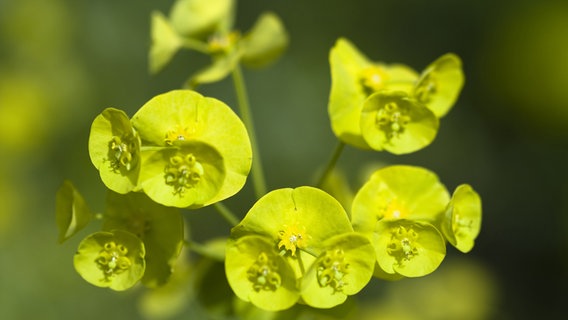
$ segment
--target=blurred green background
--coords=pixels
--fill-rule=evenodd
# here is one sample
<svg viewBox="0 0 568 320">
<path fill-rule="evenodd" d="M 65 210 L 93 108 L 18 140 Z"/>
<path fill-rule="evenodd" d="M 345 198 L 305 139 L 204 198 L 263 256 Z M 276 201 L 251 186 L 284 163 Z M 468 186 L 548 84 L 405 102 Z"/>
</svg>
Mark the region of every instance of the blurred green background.
<svg viewBox="0 0 568 320">
<path fill-rule="evenodd" d="M 373 60 L 405 63 L 419 70 L 445 52 L 454 52 L 462 57 L 467 81 L 456 107 L 443 119 L 437 139 L 431 146 L 416 153 L 399 157 L 347 148 L 338 165 L 348 173 L 354 188 L 361 183 L 363 168 L 380 163 L 405 163 L 424 166 L 436 172 L 450 190 L 466 181 L 482 195 L 484 212 L 482 229 L 473 251 L 465 256 L 452 248 L 439 270 L 424 278 L 390 283 L 374 279 L 357 298 L 364 319 L 554 319 L 566 314 L 568 273 L 568 1 L 379 0 L 241 0 L 237 9 L 237 29 L 248 30 L 262 11 L 273 10 L 283 19 L 291 38 L 290 48 L 281 60 L 268 69 L 245 72 L 269 188 L 294 187 L 309 183 L 309 177 L 326 162 L 335 144 L 326 113 L 330 82 L 328 53 L 338 36 L 347 37 Z M 87 143 L 91 120 L 106 107 L 119 107 L 131 115 L 153 95 L 180 87 L 187 76 L 208 61 L 195 52 L 180 52 L 163 72 L 155 76 L 148 75 L 147 60 L 151 10 L 168 11 L 174 1 L 0 0 L 0 319 L 142 319 L 139 304 L 143 289 L 119 293 L 90 286 L 73 270 L 72 259 L 81 235 L 59 246 L 54 216 L 54 194 L 64 179 L 71 179 L 95 211 L 103 210 L 105 189 L 88 157 Z M 228 235 L 229 225 L 207 209 L 185 214 L 196 238 L 206 239 L 212 235 Z M 202 93 L 236 105 L 230 79 L 201 88 Z M 250 184 L 244 191 L 226 203 L 243 217 L 252 203 Z M 179 318 L 203 318 L 187 308 Z"/>
</svg>

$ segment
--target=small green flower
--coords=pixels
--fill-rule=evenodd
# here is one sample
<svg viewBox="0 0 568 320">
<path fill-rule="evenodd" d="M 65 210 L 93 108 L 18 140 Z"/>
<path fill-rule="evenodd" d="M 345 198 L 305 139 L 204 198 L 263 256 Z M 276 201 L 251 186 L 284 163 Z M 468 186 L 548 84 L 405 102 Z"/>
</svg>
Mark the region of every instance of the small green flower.
<svg viewBox="0 0 568 320">
<path fill-rule="evenodd" d="M 178 208 L 163 206 L 152 201 L 144 193 L 130 193 L 125 195 L 109 192 L 107 196 L 105 213 L 104 214 L 103 231 L 122 230 L 130 232 L 143 241 L 146 252 L 145 256 L 146 266 L 144 275 L 140 281 L 147 287 L 157 287 L 166 283 L 171 275 L 174 264 L 181 251 L 184 240 L 184 228 L 183 219 Z"/>
<path fill-rule="evenodd" d="M 480 233 L 482 212 L 481 199 L 477 192 L 474 191 L 472 187 L 466 184 L 463 184 L 458 186 L 454 192 L 445 212 L 445 218 L 442 224 L 442 231 L 448 241 L 455 247 L 462 252 L 467 253 L 473 248 L 475 239 Z"/>
<path fill-rule="evenodd" d="M 296 284 L 296 277 L 294 271 L 285 259 L 277 251 L 271 238 L 259 235 L 246 235 L 235 240 L 231 239 L 227 244 L 225 264 L 225 268 L 228 281 L 235 294 L 242 300 L 247 301 L 262 309 L 276 311 L 290 308 L 298 301 L 300 294 Z"/>
<path fill-rule="evenodd" d="M 149 68 L 151 73 L 158 73 L 164 66 L 168 64 L 175 54 L 182 46 L 182 40 L 173 28 L 173 27 L 164 15 L 160 12 L 154 10 L 151 17 L 151 45 L 149 55 Z"/>
<path fill-rule="evenodd" d="M 243 187 L 251 167 L 252 155 L 250 141 L 244 125 L 240 119 L 227 105 L 216 99 L 205 97 L 196 92 L 188 90 L 176 90 L 156 96 L 149 101 L 133 116 L 132 124 L 138 131 L 143 142 L 149 147 L 143 153 L 143 167 L 141 181 L 141 187 L 148 196 L 158 203 L 169 206 L 198 208 L 224 199 L 233 195 Z"/>
<path fill-rule="evenodd" d="M 364 55 L 350 42 L 346 39 L 340 37 L 330 52 L 329 56 L 332 81 L 328 109 L 333 131 L 338 138 L 344 142 L 362 149 L 371 149 L 362 134 L 360 120 L 363 109 L 363 103 L 372 93 L 383 91 L 401 91 L 410 93 L 418 76 L 417 72 L 406 66 L 399 64 L 386 64 L 371 61 Z"/>
<path fill-rule="evenodd" d="M 301 297 L 307 305 L 318 308 L 330 308 L 343 303 L 347 298 L 347 296 L 356 294 L 369 282 L 373 274 L 376 259 L 374 250 L 371 244 L 367 238 L 359 233 L 352 232 L 337 235 L 327 240 L 324 245 L 326 249 L 320 255 L 303 278 L 302 283 Z"/>
<path fill-rule="evenodd" d="M 424 276 L 434 271 L 440 265 L 444 258 L 446 253 L 445 240 L 439 231 L 431 224 L 403 219 L 395 220 L 383 220 L 378 223 L 376 228 L 376 232 L 373 237 L 377 261 L 381 269 L 388 274 L 398 274 L 407 277 L 419 277 Z"/>
<path fill-rule="evenodd" d="M 279 58 L 287 47 L 289 42 L 288 35 L 279 17 L 273 13 L 269 12 L 261 15 L 256 22 L 250 31 L 244 36 L 239 44 L 243 52 L 241 60 L 245 66 L 250 67 L 260 68 L 270 64 Z"/>
<path fill-rule="evenodd" d="M 443 117 L 451 108 L 457 99 L 460 93 L 464 83 L 464 75 L 462 69 L 462 64 L 460 59 L 456 54 L 449 53 L 442 56 L 428 66 L 422 73 L 413 91 L 413 96 L 421 103 L 427 106 L 439 118 Z"/>
<path fill-rule="evenodd" d="M 413 152 L 423 148 L 430 144 L 434 139 L 437 133 L 439 125 L 438 119 L 432 112 L 417 101 L 411 98 L 407 93 L 400 91 L 393 92 L 389 91 L 381 91 L 370 96 L 363 104 L 361 115 L 360 124 L 363 137 L 367 144 L 375 150 L 380 151 L 385 150 L 395 154 L 404 154 Z"/>
<path fill-rule="evenodd" d="M 434 224 L 442 218 L 450 198 L 447 188 L 440 182 L 436 174 L 424 168 L 405 165 L 394 165 L 381 168 L 374 172 L 366 183 L 359 189 L 353 201 L 352 212 L 352 221 L 354 230 L 369 234 L 375 232 L 377 223 L 384 219 L 389 220 L 404 219 L 425 221 Z"/>
<path fill-rule="evenodd" d="M 97 232 L 86 237 L 80 244 L 77 252 L 74 257 L 74 266 L 77 272 L 88 282 L 99 287 L 108 287 L 116 291 L 120 291 L 128 289 L 135 285 L 143 276 L 145 269 L 145 247 L 141 240 L 131 233 L 119 230 L 115 230 L 110 232 Z"/>
<path fill-rule="evenodd" d="M 61 243 L 68 239 L 86 226 L 90 221 L 92 217 L 92 214 L 82 196 L 75 188 L 71 182 L 66 179 L 56 193 L 56 221 L 59 231 L 58 241 Z"/>
<path fill-rule="evenodd" d="M 140 139 L 137 132 L 132 126 L 129 118 L 123 111 L 112 108 L 107 108 L 99 115 L 95 119 L 92 124 L 89 139 L 89 152 L 91 160 L 94 165 L 99 171 L 101 179 L 108 188 L 116 192 L 124 194 L 136 189 L 137 187 L 140 169 Z"/>
</svg>

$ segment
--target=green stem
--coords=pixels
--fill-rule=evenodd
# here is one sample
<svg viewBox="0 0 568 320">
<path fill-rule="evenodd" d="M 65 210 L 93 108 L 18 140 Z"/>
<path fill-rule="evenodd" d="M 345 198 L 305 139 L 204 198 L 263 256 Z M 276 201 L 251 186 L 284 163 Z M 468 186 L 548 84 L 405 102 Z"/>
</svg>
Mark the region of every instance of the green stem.
<svg viewBox="0 0 568 320">
<path fill-rule="evenodd" d="M 207 54 L 209 53 L 209 49 L 208 44 L 197 40 L 185 38 L 182 42 L 182 47 L 186 48 L 187 49 L 194 50 L 202 53 Z"/>
<path fill-rule="evenodd" d="M 345 142 L 339 141 L 325 169 L 322 173 L 320 177 L 317 181 L 316 187 L 321 187 L 335 166 L 345 146 Z"/>
<path fill-rule="evenodd" d="M 213 206 L 220 214 L 227 221 L 233 226 L 235 226 L 239 223 L 239 219 L 232 213 L 233 212 L 220 202 L 216 202 Z"/>
<path fill-rule="evenodd" d="M 250 137 L 253 156 L 252 167 L 252 178 L 256 197 L 259 198 L 263 196 L 266 192 L 266 186 L 259 149 L 258 146 L 251 112 L 248 97 L 242 72 L 239 64 L 237 64 L 232 72 L 232 76 L 236 93 L 241 116 Z"/>
</svg>

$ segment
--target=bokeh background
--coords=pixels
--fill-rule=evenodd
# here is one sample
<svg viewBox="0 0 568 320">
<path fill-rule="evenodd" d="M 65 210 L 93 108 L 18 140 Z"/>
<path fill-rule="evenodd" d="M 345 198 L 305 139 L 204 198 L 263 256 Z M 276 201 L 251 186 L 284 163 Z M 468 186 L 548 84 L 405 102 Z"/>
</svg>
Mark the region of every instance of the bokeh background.
<svg viewBox="0 0 568 320">
<path fill-rule="evenodd" d="M 364 169 L 378 164 L 401 163 L 420 165 L 435 171 L 450 190 L 467 181 L 482 195 L 484 211 L 482 229 L 473 251 L 466 256 L 449 247 L 447 258 L 436 272 L 424 278 L 390 283 L 374 279 L 356 299 L 360 319 L 556 319 L 567 313 L 568 287 L 568 1 L 407 0 L 241 0 L 237 8 L 237 28 L 248 31 L 260 13 L 271 9 L 283 19 L 292 40 L 284 57 L 269 69 L 245 72 L 269 188 L 294 187 L 310 183 L 309 179 L 327 160 L 336 143 L 326 115 L 330 81 L 328 53 L 338 36 L 347 37 L 373 60 L 405 63 L 419 70 L 445 52 L 456 52 L 463 60 L 467 83 L 455 108 L 443 119 L 438 137 L 432 145 L 416 153 L 399 157 L 347 148 L 339 161 L 354 188 L 361 184 Z M 118 293 L 88 285 L 73 269 L 72 258 L 81 236 L 58 245 L 54 208 L 54 194 L 64 179 L 72 180 L 95 212 L 103 209 L 105 189 L 88 157 L 87 144 L 91 121 L 106 107 L 119 107 L 131 115 L 153 95 L 180 87 L 188 75 L 208 61 L 195 52 L 180 52 L 162 73 L 150 77 L 147 64 L 151 10 L 168 11 L 174 1 L 0 0 L 0 319 L 135 319 L 148 317 L 141 307 L 144 289 Z M 196 238 L 227 234 L 230 226 L 207 209 L 185 214 Z M 202 93 L 236 105 L 230 79 L 199 88 Z M 242 217 L 252 202 L 249 184 L 244 191 L 227 202 Z M 214 317 L 187 307 L 195 305 L 189 293 L 177 319 Z"/>
</svg>

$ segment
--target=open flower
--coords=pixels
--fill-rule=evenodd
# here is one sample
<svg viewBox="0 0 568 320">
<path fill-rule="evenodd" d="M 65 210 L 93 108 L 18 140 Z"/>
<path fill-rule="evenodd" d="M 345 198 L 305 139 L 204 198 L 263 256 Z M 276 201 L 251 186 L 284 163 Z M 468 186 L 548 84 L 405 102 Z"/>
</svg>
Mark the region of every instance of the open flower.
<svg viewBox="0 0 568 320">
<path fill-rule="evenodd" d="M 99 171 L 101 179 L 108 188 L 116 192 L 124 194 L 136 189 L 140 171 L 140 139 L 137 132 L 132 126 L 129 118 L 123 111 L 113 108 L 107 108 L 100 114 L 95 119 L 92 124 L 89 139 L 89 154 L 92 162 Z"/>
<path fill-rule="evenodd" d="M 157 287 L 166 283 L 171 275 L 175 260 L 179 256 L 184 240 L 183 219 L 178 208 L 168 207 L 153 202 L 143 193 L 130 193 L 125 195 L 109 192 L 107 196 L 106 205 L 104 214 L 103 231 L 120 230 L 127 231 L 135 235 L 144 243 L 146 268 L 144 275 L 141 279 L 142 284 L 148 287 Z"/>
<path fill-rule="evenodd" d="M 233 195 L 243 187 L 251 167 L 252 155 L 249 137 L 242 121 L 228 106 L 216 99 L 204 97 L 196 92 L 188 90 L 175 90 L 156 96 L 149 101 L 132 117 L 132 123 L 139 133 L 146 148 L 142 155 L 143 169 L 141 175 L 141 188 L 154 201 L 169 206 L 198 208 L 224 199 Z"/>
<path fill-rule="evenodd" d="M 411 92 L 414 83 L 418 78 L 418 73 L 410 68 L 400 64 L 388 64 L 372 61 L 359 51 L 351 42 L 344 38 L 339 38 L 330 52 L 329 57 L 332 81 L 328 109 L 333 131 L 338 138 L 348 144 L 364 149 L 372 149 L 362 136 L 360 121 L 363 108 L 363 103 L 371 94 L 385 90 L 394 91 Z"/>
<path fill-rule="evenodd" d="M 243 220 L 232 230 L 231 237 L 227 244 L 226 271 L 229 283 L 239 297 L 254 304 L 260 308 L 270 310 L 282 310 L 292 306 L 299 298 L 312 307 L 327 308 L 343 303 L 348 295 L 354 294 L 363 288 L 371 277 L 375 261 L 374 253 L 369 241 L 364 236 L 354 233 L 345 211 L 335 199 L 320 189 L 309 187 L 300 187 L 295 189 L 280 189 L 270 192 L 257 201 L 249 211 Z M 266 282 L 264 278 L 252 277 L 236 262 L 246 257 L 252 266 L 256 266 L 259 261 L 272 261 L 264 274 L 268 276 L 275 272 L 279 275 L 271 278 L 276 284 L 291 281 L 295 286 L 280 290 L 280 294 L 287 296 L 286 303 L 276 305 L 270 298 L 279 290 L 280 286 L 258 286 Z M 287 270 L 283 274 L 279 270 Z"/>
<path fill-rule="evenodd" d="M 448 241 L 455 247 L 462 252 L 467 253 L 473 248 L 475 239 L 480 232 L 482 211 L 480 196 L 474 191 L 472 187 L 467 184 L 463 184 L 458 186 L 454 192 L 445 212 L 445 216 L 442 225 L 442 231 Z"/>
<path fill-rule="evenodd" d="M 97 232 L 86 237 L 80 244 L 77 252 L 74 257 L 74 266 L 77 272 L 88 282 L 96 286 L 103 287 L 108 287 L 116 291 L 120 291 L 128 289 L 135 285 L 144 275 L 145 267 L 145 250 L 144 245 L 141 240 L 132 233 L 120 230 L 114 230 L 109 232 Z"/>
</svg>

